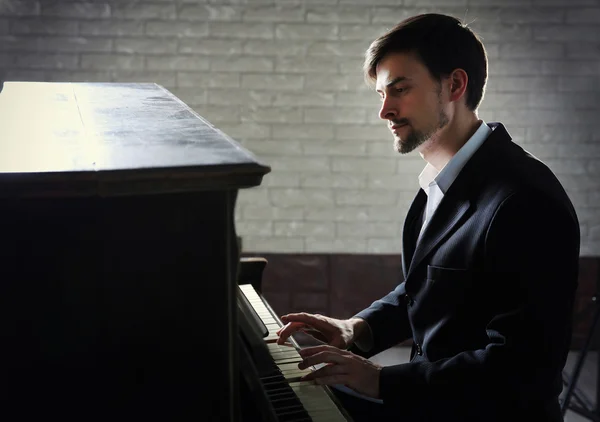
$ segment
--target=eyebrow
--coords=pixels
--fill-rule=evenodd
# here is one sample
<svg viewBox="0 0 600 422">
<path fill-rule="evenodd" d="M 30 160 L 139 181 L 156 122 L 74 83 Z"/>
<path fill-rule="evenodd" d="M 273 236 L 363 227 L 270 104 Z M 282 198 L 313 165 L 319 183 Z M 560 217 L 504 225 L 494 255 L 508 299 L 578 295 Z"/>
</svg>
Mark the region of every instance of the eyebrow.
<svg viewBox="0 0 600 422">
<path fill-rule="evenodd" d="M 410 80 L 410 78 L 403 76 L 398 76 L 388 83 L 386 84 L 386 88 L 388 88 L 400 82 L 406 81 Z M 375 90 L 378 92 L 381 90 Z"/>
</svg>

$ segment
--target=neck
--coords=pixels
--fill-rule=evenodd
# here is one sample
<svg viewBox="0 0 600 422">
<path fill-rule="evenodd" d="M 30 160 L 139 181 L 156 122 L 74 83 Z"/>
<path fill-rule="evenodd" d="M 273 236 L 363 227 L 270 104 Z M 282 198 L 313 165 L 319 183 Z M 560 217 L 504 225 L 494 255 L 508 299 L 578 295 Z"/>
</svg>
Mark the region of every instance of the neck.
<svg viewBox="0 0 600 422">
<path fill-rule="evenodd" d="M 447 125 L 436 133 L 425 143 L 419 151 L 422 157 L 439 172 L 440 172 L 449 161 L 472 136 L 480 126 L 482 121 L 480 120 L 475 112 L 467 111 L 464 116 L 454 115 Z"/>
</svg>

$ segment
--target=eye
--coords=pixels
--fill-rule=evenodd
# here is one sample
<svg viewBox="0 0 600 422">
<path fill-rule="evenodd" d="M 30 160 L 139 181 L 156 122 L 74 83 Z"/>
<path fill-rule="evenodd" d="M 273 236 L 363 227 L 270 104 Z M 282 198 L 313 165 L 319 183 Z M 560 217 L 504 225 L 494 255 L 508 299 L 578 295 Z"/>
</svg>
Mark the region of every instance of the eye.
<svg viewBox="0 0 600 422">
<path fill-rule="evenodd" d="M 401 93 L 402 93 L 406 90 L 405 89 L 404 87 L 399 87 L 401 88 L 396 88 L 396 92 Z"/>
</svg>

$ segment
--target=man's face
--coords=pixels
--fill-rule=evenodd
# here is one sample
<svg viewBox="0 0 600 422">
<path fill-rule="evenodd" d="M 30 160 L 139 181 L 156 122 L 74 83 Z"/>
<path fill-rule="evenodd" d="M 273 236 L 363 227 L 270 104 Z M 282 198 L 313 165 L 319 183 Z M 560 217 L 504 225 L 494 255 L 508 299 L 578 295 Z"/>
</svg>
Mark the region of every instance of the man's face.
<svg viewBox="0 0 600 422">
<path fill-rule="evenodd" d="M 376 71 L 377 76 L 376 89 L 382 100 L 382 105 L 379 115 L 381 119 L 387 120 L 388 126 L 393 134 L 397 151 L 403 154 L 409 153 L 431 138 L 434 134 L 448 123 L 447 113 L 444 109 L 444 94 L 441 84 L 432 77 L 427 69 L 416 56 L 410 53 L 393 53 L 383 58 L 377 66 Z"/>
</svg>

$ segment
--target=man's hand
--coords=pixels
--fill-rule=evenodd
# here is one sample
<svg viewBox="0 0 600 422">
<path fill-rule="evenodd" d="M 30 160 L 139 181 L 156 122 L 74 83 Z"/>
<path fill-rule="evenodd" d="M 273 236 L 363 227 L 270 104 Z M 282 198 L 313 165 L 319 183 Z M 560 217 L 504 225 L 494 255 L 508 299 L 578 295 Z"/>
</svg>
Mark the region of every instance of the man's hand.
<svg viewBox="0 0 600 422">
<path fill-rule="evenodd" d="M 305 369 L 310 366 L 316 365 L 322 363 L 328 364 L 304 376 L 301 380 L 313 380 L 318 384 L 327 385 L 342 384 L 360 393 L 373 398 L 379 398 L 379 380 L 382 367 L 373 363 L 366 359 L 353 353 L 330 346 L 318 346 L 303 349 L 299 351 L 303 361 L 298 365 L 299 369 Z"/>
<path fill-rule="evenodd" d="M 336 319 L 316 314 L 296 313 L 282 316 L 281 319 L 286 325 L 277 331 L 279 338 L 277 344 L 284 344 L 288 337 L 294 333 L 301 330 L 332 346 L 343 349 L 348 348 L 358 336 L 366 324 L 364 320 L 356 318 L 347 320 Z"/>
</svg>

